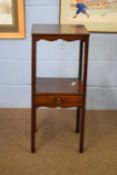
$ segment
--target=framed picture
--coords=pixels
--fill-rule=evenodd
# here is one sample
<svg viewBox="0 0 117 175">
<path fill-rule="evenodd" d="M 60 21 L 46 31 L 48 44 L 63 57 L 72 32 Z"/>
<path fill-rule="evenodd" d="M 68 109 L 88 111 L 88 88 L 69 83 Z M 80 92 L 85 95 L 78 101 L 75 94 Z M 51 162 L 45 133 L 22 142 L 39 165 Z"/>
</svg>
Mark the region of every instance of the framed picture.
<svg viewBox="0 0 117 175">
<path fill-rule="evenodd" d="M 116 33 L 117 31 L 117 0 L 60 0 L 60 23 L 63 24 L 81 24 L 85 25 L 89 32 L 103 32 Z"/>
<path fill-rule="evenodd" d="M 24 32 L 25 34 L 24 29 L 24 0 L 0 0 L 0 38 L 24 38 Z"/>
</svg>

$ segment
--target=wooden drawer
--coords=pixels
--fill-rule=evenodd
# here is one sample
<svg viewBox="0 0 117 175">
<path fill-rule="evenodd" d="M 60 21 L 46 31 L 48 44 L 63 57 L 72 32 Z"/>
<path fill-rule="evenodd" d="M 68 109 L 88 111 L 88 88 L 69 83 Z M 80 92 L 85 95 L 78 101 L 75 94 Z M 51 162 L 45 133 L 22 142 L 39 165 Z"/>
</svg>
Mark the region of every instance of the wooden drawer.
<svg viewBox="0 0 117 175">
<path fill-rule="evenodd" d="M 69 107 L 82 106 L 83 102 L 83 96 L 69 95 L 39 95 L 39 94 L 35 96 L 35 104 L 37 107 L 40 106 L 55 107 L 59 106 L 62 107 Z"/>
</svg>

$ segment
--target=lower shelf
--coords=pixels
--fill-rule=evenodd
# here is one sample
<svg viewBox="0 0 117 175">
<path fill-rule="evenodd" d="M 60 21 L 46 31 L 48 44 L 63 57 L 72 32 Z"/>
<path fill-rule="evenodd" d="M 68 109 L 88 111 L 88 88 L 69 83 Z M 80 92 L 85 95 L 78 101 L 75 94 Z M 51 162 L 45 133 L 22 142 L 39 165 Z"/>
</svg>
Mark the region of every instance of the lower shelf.
<svg viewBox="0 0 117 175">
<path fill-rule="evenodd" d="M 66 95 L 68 94 L 75 95 L 82 95 L 83 93 L 83 84 L 79 79 L 75 78 L 36 78 L 36 94 L 59 94 L 64 95 L 62 94 Z"/>
</svg>

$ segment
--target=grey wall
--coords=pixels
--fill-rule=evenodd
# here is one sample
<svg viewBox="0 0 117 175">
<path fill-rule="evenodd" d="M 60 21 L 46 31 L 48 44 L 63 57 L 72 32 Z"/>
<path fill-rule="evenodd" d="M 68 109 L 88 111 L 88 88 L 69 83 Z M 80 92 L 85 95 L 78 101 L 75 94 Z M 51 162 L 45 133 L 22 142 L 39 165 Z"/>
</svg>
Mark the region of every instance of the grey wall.
<svg viewBox="0 0 117 175">
<path fill-rule="evenodd" d="M 30 107 L 31 103 L 31 27 L 32 23 L 58 23 L 59 11 L 59 0 L 25 0 L 26 28 L 26 38 L 22 40 L 0 40 L 0 107 Z M 117 80 L 116 76 L 117 62 L 117 34 L 91 34 L 90 39 L 89 59 L 88 80 L 87 106 L 88 109 L 117 109 Z M 38 50 L 40 54 L 38 54 L 38 70 L 37 74 L 41 76 L 46 76 L 53 77 L 51 76 L 64 77 L 76 77 L 77 73 L 77 62 L 78 52 L 77 48 L 78 46 L 78 42 L 74 42 L 68 43 L 64 41 L 59 40 L 55 42 L 42 41 L 38 43 Z"/>
</svg>

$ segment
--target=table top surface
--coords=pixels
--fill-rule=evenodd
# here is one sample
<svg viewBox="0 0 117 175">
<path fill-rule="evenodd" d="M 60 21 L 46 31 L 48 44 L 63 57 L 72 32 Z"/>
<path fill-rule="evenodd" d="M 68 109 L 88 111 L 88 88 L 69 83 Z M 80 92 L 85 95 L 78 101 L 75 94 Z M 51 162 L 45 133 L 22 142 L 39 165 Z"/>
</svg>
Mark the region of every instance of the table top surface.
<svg viewBox="0 0 117 175">
<path fill-rule="evenodd" d="M 75 25 L 59 24 L 61 25 L 57 24 L 33 24 L 32 27 L 32 35 L 36 35 L 40 34 L 49 35 L 49 34 L 54 35 L 89 35 L 89 33 L 85 27 L 84 25 Z"/>
</svg>

